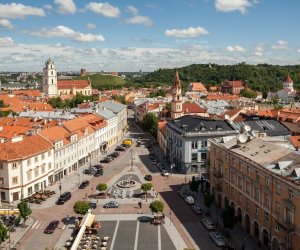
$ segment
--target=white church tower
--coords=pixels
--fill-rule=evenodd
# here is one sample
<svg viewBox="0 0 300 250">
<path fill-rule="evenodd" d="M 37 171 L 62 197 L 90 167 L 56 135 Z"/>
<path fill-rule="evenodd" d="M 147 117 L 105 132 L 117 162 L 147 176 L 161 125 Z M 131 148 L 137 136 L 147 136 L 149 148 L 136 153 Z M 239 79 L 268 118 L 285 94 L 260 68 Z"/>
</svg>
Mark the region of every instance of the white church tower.
<svg viewBox="0 0 300 250">
<path fill-rule="evenodd" d="M 58 95 L 57 82 L 57 74 L 55 66 L 53 61 L 49 58 L 45 63 L 45 66 L 43 70 L 43 75 L 42 92 L 47 96 L 51 97 L 55 97 Z"/>
<path fill-rule="evenodd" d="M 289 92 L 294 92 L 293 83 L 293 81 L 289 75 L 288 75 L 286 79 L 283 84 L 283 88 L 286 92 L 291 93 Z"/>
<path fill-rule="evenodd" d="M 172 88 L 172 95 L 173 97 L 171 103 L 171 119 L 175 119 L 181 117 L 183 113 L 182 112 L 182 91 L 181 84 L 178 73 L 176 70 L 176 74 L 174 84 Z"/>
</svg>

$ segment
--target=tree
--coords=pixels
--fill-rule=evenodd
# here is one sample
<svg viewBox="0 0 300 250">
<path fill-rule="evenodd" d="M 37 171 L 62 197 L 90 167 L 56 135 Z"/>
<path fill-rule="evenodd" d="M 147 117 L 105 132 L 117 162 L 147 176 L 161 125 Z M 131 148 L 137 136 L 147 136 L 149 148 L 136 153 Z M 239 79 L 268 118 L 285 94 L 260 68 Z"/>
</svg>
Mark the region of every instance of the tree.
<svg viewBox="0 0 300 250">
<path fill-rule="evenodd" d="M 242 96 L 248 98 L 256 98 L 257 96 L 256 92 L 248 88 L 243 89 L 240 93 L 241 95 Z"/>
<path fill-rule="evenodd" d="M 144 183 L 141 185 L 141 189 L 146 193 L 146 202 L 147 200 L 147 192 L 151 190 L 152 188 L 152 183 L 148 182 L 149 183 Z"/>
<path fill-rule="evenodd" d="M 199 188 L 200 182 L 201 181 L 196 181 L 195 178 L 195 176 L 193 176 L 192 179 L 192 181 L 189 181 L 189 186 L 190 190 L 194 192 L 195 193 L 196 191 L 197 193 Z"/>
<path fill-rule="evenodd" d="M 73 208 L 75 213 L 83 215 L 86 214 L 90 207 L 88 203 L 84 201 L 78 201 L 74 204 Z"/>
<path fill-rule="evenodd" d="M 99 185 L 98 183 L 97 189 L 102 192 L 107 190 L 107 184 L 105 183 L 100 183 Z"/>
<path fill-rule="evenodd" d="M 20 217 L 24 219 L 24 221 L 25 223 L 28 217 L 32 212 L 32 211 L 28 203 L 22 199 L 21 198 L 21 202 L 18 204 L 17 208 L 18 207 L 20 213 Z"/>
<path fill-rule="evenodd" d="M 0 219 L 0 244 L 2 244 L 8 237 L 8 230 L 4 225 L 2 221 Z"/>
<path fill-rule="evenodd" d="M 149 131 L 151 135 L 155 138 L 156 138 L 157 134 L 158 122 L 158 118 L 152 113 L 148 113 L 148 114 L 144 116 L 142 123 L 142 127 L 144 131 Z"/>
<path fill-rule="evenodd" d="M 3 108 L 7 106 L 5 105 L 3 100 L 1 98 L 0 100 L 0 108 Z"/>
<path fill-rule="evenodd" d="M 233 229 L 233 228 L 237 221 L 237 217 L 235 216 L 235 212 L 234 207 L 230 206 L 227 206 L 222 212 L 221 217 L 223 221 L 224 228 L 228 228 Z"/>
<path fill-rule="evenodd" d="M 207 192 L 204 196 L 204 205 L 206 206 L 207 210 L 207 215 L 209 215 L 209 209 L 212 204 L 214 200 L 214 195 L 209 192 Z"/>
<path fill-rule="evenodd" d="M 150 204 L 150 208 L 153 213 L 163 212 L 164 209 L 164 205 L 162 201 L 156 200 L 151 203 Z"/>
<path fill-rule="evenodd" d="M 127 103 L 126 98 L 125 100 L 125 96 L 117 95 L 112 95 L 112 99 L 117 101 L 121 103 L 126 105 Z"/>
</svg>

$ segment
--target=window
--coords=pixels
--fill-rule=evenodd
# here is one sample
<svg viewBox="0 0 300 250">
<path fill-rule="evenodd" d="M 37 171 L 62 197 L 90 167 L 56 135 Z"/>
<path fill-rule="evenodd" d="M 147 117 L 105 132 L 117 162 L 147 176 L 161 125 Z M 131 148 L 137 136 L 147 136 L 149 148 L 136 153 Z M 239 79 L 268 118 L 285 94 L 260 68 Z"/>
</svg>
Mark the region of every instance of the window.
<svg viewBox="0 0 300 250">
<path fill-rule="evenodd" d="M 18 177 L 16 176 L 17 177 L 12 177 L 12 183 L 13 185 L 18 184 Z"/>
<path fill-rule="evenodd" d="M 207 141 L 202 141 L 202 147 L 207 147 Z"/>
<path fill-rule="evenodd" d="M 197 149 L 198 147 L 198 143 L 196 141 L 192 141 L 192 149 Z"/>
<path fill-rule="evenodd" d="M 260 173 L 256 172 L 256 179 L 259 183 L 259 174 Z"/>
<path fill-rule="evenodd" d="M 286 209 L 286 223 L 289 224 L 293 224 L 293 214 L 291 210 L 287 208 Z"/>
<path fill-rule="evenodd" d="M 42 172 L 43 175 L 45 172 L 45 166 L 43 166 L 42 169 L 41 173 Z"/>
<path fill-rule="evenodd" d="M 198 160 L 197 153 L 192 153 L 191 156 L 191 161 L 197 161 Z"/>
<path fill-rule="evenodd" d="M 264 196 L 264 205 L 267 207 L 269 207 L 270 203 L 270 199 L 268 195 L 265 193 Z"/>
<path fill-rule="evenodd" d="M 265 223 L 269 223 L 269 215 L 266 211 L 264 214 L 264 221 Z"/>
<path fill-rule="evenodd" d="M 279 224 L 276 220 L 275 226 L 275 230 L 274 228 L 275 232 L 279 232 L 280 226 L 279 228 Z"/>
<path fill-rule="evenodd" d="M 270 184 L 270 180 L 269 176 L 265 176 L 265 184 L 268 188 Z"/>
<path fill-rule="evenodd" d="M 48 156 L 51 156 L 51 151 L 48 151 Z"/>
<path fill-rule="evenodd" d="M 34 158 L 35 162 L 38 162 L 38 157 L 37 156 Z"/>
<path fill-rule="evenodd" d="M 225 176 L 228 177 L 228 172 L 229 172 L 227 168 L 225 171 Z"/>
<path fill-rule="evenodd" d="M 275 213 L 280 214 L 280 204 L 281 203 L 277 202 L 275 204 Z"/>
<path fill-rule="evenodd" d="M 275 187 L 277 195 L 278 194 L 280 194 L 280 187 L 279 183 L 276 183 L 276 187 Z"/>
<path fill-rule="evenodd" d="M 259 190 L 260 189 L 256 188 L 254 190 L 254 200 L 258 202 L 259 202 Z"/>
<path fill-rule="evenodd" d="M 238 199 L 240 203 L 242 200 L 242 193 L 239 193 L 239 198 Z"/>
<path fill-rule="evenodd" d="M 4 185 L 4 178 L 2 177 L 0 177 L 0 186 L 3 185 Z"/>
<path fill-rule="evenodd" d="M 292 190 L 289 190 L 288 195 L 288 199 L 292 199 L 293 198 L 293 194 Z"/>
<path fill-rule="evenodd" d="M 31 164 L 31 159 L 28 159 L 27 162 L 27 166 L 30 166 Z"/>
<path fill-rule="evenodd" d="M 242 186 L 242 177 L 240 176 L 238 176 L 238 186 L 241 190 Z"/>
<path fill-rule="evenodd" d="M 30 195 L 34 192 L 32 192 L 32 187 L 29 187 L 28 190 L 28 195 Z"/>
<path fill-rule="evenodd" d="M 34 171 L 35 173 L 35 177 L 37 177 L 39 173 L 39 169 L 37 167 Z"/>
<path fill-rule="evenodd" d="M 250 207 L 250 203 L 249 199 L 246 199 L 246 209 L 248 210 Z"/>
<path fill-rule="evenodd" d="M 246 182 L 246 192 L 249 196 L 250 194 L 250 183 L 248 182 Z"/>
<path fill-rule="evenodd" d="M 249 177 L 250 173 L 250 167 L 247 167 L 247 174 Z"/>
<path fill-rule="evenodd" d="M 201 160 L 206 160 L 207 158 L 207 154 L 205 153 L 201 153 Z"/>
<path fill-rule="evenodd" d="M 32 171 L 28 171 L 30 172 L 27 172 L 27 179 L 29 182 L 32 178 Z"/>
<path fill-rule="evenodd" d="M 259 212 L 259 208 L 256 204 L 255 209 L 255 213 L 257 216 Z"/>
<path fill-rule="evenodd" d="M 50 163 L 48 163 L 48 170 L 52 169 L 52 164 Z"/>
<path fill-rule="evenodd" d="M 41 154 L 43 155 L 41 157 L 43 161 L 45 158 L 45 154 Z"/>
<path fill-rule="evenodd" d="M 16 169 L 17 167 L 17 163 L 12 163 L 12 169 Z"/>
<path fill-rule="evenodd" d="M 235 184 L 235 174 L 233 173 L 231 173 L 231 178 L 230 179 L 232 180 L 230 180 L 232 184 Z"/>
</svg>

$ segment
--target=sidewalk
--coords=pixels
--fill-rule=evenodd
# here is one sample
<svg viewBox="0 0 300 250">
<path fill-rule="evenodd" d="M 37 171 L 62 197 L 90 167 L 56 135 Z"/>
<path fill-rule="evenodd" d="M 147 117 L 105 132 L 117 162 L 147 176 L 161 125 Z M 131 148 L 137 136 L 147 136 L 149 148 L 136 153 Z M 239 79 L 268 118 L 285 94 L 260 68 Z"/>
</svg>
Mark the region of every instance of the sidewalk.
<svg viewBox="0 0 300 250">
<path fill-rule="evenodd" d="M 25 226 L 23 227 L 15 227 L 16 230 L 17 231 L 8 233 L 8 239 L 1 245 L 1 249 L 10 249 L 16 246 L 20 240 L 25 234 L 31 228 L 34 223 L 34 219 L 31 217 L 29 217 L 26 222 Z"/>
</svg>

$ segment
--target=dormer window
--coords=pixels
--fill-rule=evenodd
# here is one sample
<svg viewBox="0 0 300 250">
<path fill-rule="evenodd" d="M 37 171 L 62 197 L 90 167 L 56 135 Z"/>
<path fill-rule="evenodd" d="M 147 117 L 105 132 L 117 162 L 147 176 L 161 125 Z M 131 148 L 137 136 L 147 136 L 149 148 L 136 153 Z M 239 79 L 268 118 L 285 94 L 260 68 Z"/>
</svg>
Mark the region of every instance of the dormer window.
<svg viewBox="0 0 300 250">
<path fill-rule="evenodd" d="M 205 126 L 201 126 L 200 129 L 202 131 L 203 131 L 207 130 Z"/>
</svg>

